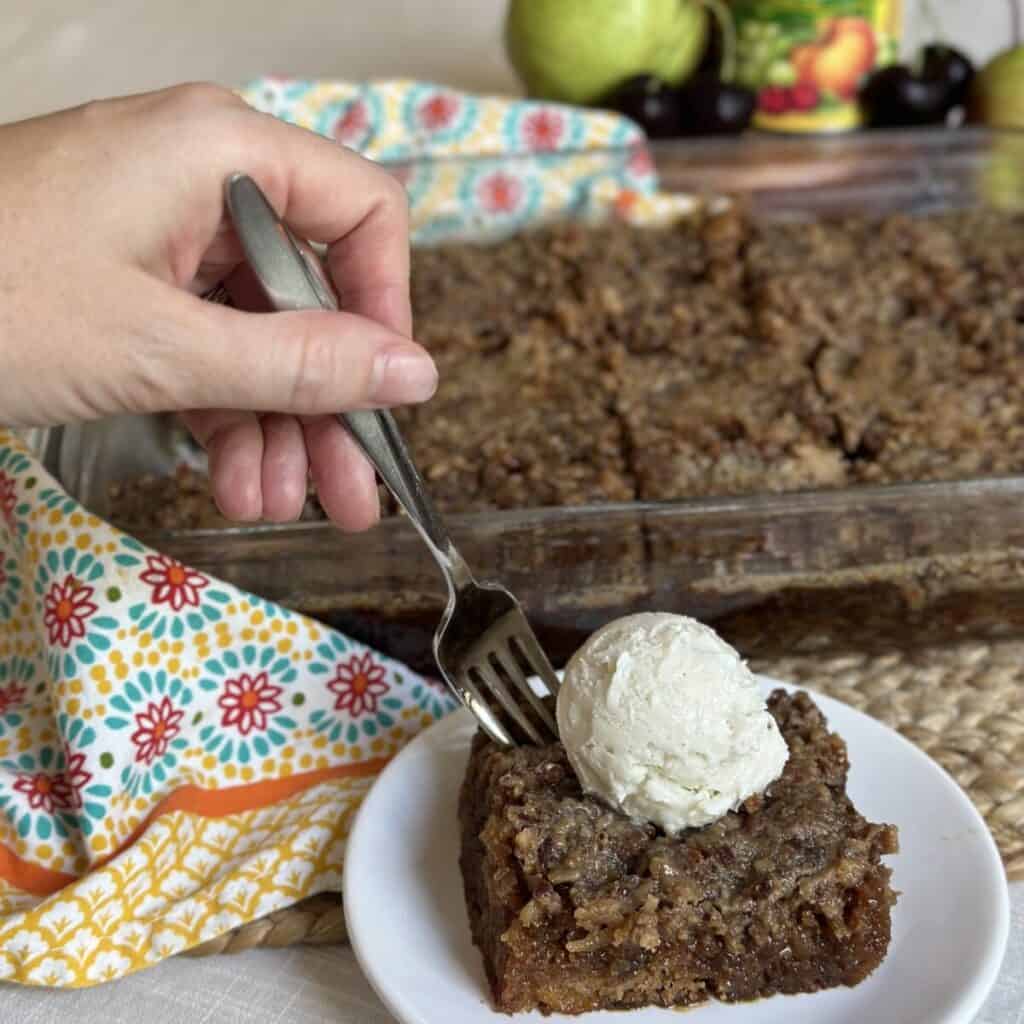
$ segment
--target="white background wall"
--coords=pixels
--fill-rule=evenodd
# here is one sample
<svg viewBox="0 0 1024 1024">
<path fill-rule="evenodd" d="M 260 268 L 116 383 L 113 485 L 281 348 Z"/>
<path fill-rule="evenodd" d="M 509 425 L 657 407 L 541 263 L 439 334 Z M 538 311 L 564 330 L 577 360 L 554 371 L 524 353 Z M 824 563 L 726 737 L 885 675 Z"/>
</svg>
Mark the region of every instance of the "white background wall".
<svg viewBox="0 0 1024 1024">
<path fill-rule="evenodd" d="M 517 85 L 504 60 L 499 33 L 506 0 L 132 0 L 0 0 L 0 123 L 81 102 L 90 98 L 147 89 L 183 80 L 203 78 L 236 85 L 262 73 L 351 78 L 397 74 L 422 77 L 478 90 L 510 91 Z M 931 0 L 950 37 L 980 60 L 1004 46 L 1009 36 L 1007 0 Z M 927 33 L 916 0 L 904 0 L 909 12 L 908 43 Z"/>
</svg>

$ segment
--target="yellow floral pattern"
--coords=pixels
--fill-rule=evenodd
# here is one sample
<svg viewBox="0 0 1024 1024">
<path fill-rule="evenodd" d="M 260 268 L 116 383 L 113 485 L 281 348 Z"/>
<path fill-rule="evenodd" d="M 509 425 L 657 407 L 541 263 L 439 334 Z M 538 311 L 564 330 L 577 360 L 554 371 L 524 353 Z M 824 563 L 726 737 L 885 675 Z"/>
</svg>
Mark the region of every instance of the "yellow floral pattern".
<svg viewBox="0 0 1024 1024">
<path fill-rule="evenodd" d="M 318 892 L 340 888 L 345 836 L 352 816 L 373 778 L 367 777 L 326 781 L 281 804 L 215 819 L 176 811 L 158 818 L 135 844 L 104 866 L 42 901 L 3 883 L 0 888 L 0 979 L 50 986 L 82 986 L 117 978 Z"/>
<path fill-rule="evenodd" d="M 445 688 L 315 622 L 225 585 L 142 545 L 86 512 L 63 492 L 13 435 L 0 433 L 0 751 L 0 979 L 34 985 L 81 987 L 121 976 L 316 893 L 338 887 L 350 818 L 378 771 L 408 740 L 455 705 Z"/>
</svg>

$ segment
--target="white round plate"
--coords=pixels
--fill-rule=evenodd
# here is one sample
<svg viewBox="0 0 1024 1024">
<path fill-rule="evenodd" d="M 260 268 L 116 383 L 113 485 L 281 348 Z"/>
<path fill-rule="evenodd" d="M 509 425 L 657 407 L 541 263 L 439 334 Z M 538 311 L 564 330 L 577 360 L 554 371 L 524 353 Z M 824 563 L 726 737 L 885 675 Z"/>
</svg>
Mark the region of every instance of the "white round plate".
<svg viewBox="0 0 1024 1024">
<path fill-rule="evenodd" d="M 892 944 L 882 967 L 858 987 L 797 996 L 781 996 L 746 1004 L 706 1004 L 685 1015 L 696 1024 L 859 1024 L 871 1020 L 893 1024 L 970 1024 L 996 979 L 1009 933 L 1009 897 L 1001 860 L 981 816 L 952 779 L 925 754 L 884 725 L 836 700 L 812 693 L 833 728 L 848 744 L 851 767 L 848 791 L 856 806 L 870 820 L 899 826 L 901 853 L 889 859 L 900 898 L 894 911 Z M 475 720 L 461 709 L 426 730 L 388 765 L 359 810 L 347 848 L 344 878 L 344 904 L 353 949 L 372 986 L 401 1024 L 476 1024 L 510 1019 L 493 1010 L 479 952 L 471 943 L 458 860 L 457 800 Z M 673 1010 L 646 1008 L 628 1012 L 601 1012 L 576 1017 L 517 1014 L 515 1021 L 598 1021 L 620 1024 L 678 1024 L 683 1019 Z M 763 678 L 765 692 L 783 684 Z"/>
</svg>

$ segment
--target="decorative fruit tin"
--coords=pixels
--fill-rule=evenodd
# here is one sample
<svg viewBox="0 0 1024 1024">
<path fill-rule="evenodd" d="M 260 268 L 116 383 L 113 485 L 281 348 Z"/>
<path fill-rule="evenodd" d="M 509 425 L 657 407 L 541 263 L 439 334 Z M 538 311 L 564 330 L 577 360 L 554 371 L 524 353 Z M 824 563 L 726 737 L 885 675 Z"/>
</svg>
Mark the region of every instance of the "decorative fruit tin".
<svg viewBox="0 0 1024 1024">
<path fill-rule="evenodd" d="M 898 60 L 902 27 L 902 0 L 732 0 L 731 6 L 737 31 L 737 80 L 758 93 L 758 108 L 753 121 L 756 127 L 768 130 L 804 133 L 834 132 L 855 129 L 862 123 L 856 93 L 863 78 L 875 68 Z"/>
</svg>

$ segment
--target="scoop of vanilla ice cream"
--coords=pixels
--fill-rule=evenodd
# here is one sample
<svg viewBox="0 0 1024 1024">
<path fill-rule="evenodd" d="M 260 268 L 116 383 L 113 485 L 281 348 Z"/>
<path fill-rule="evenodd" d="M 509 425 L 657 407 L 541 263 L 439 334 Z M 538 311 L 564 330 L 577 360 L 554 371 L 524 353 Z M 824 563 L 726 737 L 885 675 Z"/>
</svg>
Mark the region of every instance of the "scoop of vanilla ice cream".
<svg viewBox="0 0 1024 1024">
<path fill-rule="evenodd" d="M 685 616 L 647 612 L 612 621 L 592 635 L 567 663 L 557 702 L 557 720 L 562 741 L 583 788 L 634 819 L 653 822 L 669 833 L 710 823 L 766 787 L 781 775 L 788 756 L 788 747 L 766 706 L 756 679 L 736 651 L 707 626 Z"/>
</svg>

